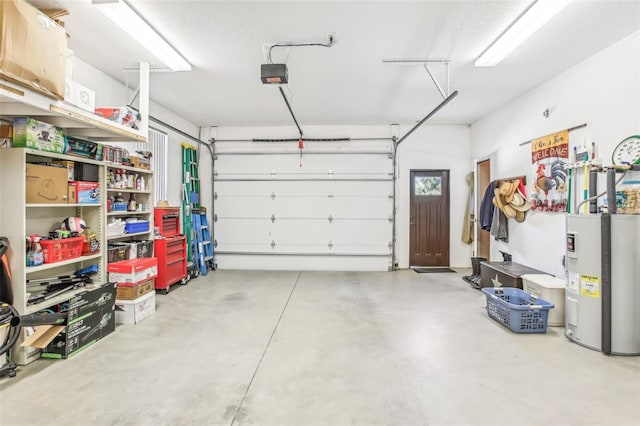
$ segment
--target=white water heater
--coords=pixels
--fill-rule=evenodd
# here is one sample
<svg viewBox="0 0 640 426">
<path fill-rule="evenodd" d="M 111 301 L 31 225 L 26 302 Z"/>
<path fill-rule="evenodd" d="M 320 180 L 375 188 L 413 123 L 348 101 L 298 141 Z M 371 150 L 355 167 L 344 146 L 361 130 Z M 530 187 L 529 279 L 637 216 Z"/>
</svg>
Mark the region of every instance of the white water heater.
<svg viewBox="0 0 640 426">
<path fill-rule="evenodd" d="M 571 340 L 583 346 L 609 354 L 630 355 L 640 355 L 640 215 L 615 215 L 585 214 L 586 215 L 567 215 L 567 266 L 568 280 L 565 295 L 565 335 Z"/>
</svg>

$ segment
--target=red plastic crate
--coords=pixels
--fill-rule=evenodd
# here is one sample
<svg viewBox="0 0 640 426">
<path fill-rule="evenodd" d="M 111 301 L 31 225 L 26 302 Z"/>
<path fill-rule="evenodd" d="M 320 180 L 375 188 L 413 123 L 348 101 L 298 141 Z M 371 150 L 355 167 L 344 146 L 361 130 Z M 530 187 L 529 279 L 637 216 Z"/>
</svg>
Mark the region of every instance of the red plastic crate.
<svg viewBox="0 0 640 426">
<path fill-rule="evenodd" d="M 64 239 L 46 240 L 41 240 L 40 244 L 43 250 L 44 263 L 53 263 L 75 258 L 80 257 L 82 252 L 82 249 L 85 238 L 82 236 L 78 237 L 73 237 Z"/>
</svg>

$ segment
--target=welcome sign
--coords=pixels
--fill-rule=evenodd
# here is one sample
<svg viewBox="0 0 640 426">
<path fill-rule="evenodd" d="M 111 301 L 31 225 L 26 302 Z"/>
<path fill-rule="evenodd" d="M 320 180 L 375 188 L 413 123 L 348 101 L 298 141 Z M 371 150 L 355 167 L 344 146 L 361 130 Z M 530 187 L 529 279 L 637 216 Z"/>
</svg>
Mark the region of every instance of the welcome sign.
<svg viewBox="0 0 640 426">
<path fill-rule="evenodd" d="M 530 194 L 531 209 L 536 211 L 559 212 L 565 212 L 567 204 L 567 175 L 565 167 L 568 159 L 569 149 L 569 143 L 568 130 L 556 133 L 532 140 L 531 145 L 531 155 L 534 177 Z"/>
</svg>

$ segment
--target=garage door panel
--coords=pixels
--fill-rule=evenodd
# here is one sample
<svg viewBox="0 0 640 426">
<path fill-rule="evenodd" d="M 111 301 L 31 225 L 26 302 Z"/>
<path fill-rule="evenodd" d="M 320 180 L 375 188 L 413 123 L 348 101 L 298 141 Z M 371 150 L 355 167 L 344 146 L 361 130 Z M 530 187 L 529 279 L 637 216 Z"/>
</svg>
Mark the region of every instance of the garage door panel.
<svg viewBox="0 0 640 426">
<path fill-rule="evenodd" d="M 222 182 L 215 188 L 219 198 L 215 206 L 216 214 L 221 218 L 238 217 L 242 218 L 257 217 L 269 218 L 274 215 L 278 218 L 326 218 L 330 216 L 348 218 L 386 218 L 392 214 L 392 200 L 390 196 L 392 192 L 391 182 L 240 182 Z"/>
<path fill-rule="evenodd" d="M 390 196 L 393 189 L 391 178 L 381 181 L 369 181 L 363 180 L 355 182 L 348 182 L 336 180 L 318 181 L 254 181 L 250 182 L 242 181 L 215 181 L 215 191 L 219 198 L 241 198 L 252 197 L 259 198 L 264 197 L 269 199 L 273 193 L 276 199 L 285 197 L 296 198 L 320 198 L 332 196 L 335 198 L 355 196 Z"/>
<path fill-rule="evenodd" d="M 393 164 L 389 156 L 378 147 L 378 154 L 303 154 L 301 168 L 299 155 L 286 154 L 268 155 L 227 154 L 218 156 L 215 166 L 215 229 L 216 251 L 221 258 L 217 265 L 237 265 L 244 256 L 257 255 L 259 267 L 290 264 L 290 257 L 300 256 L 294 263 L 297 269 L 330 269 L 335 266 L 336 256 L 343 256 L 351 261 L 340 263 L 356 270 L 360 268 L 387 269 L 390 263 L 390 242 L 392 238 L 393 184 L 392 176 Z M 354 149 L 354 143 L 331 145 L 331 150 Z M 264 144 L 259 149 L 268 150 Z"/>
<path fill-rule="evenodd" d="M 362 162 L 356 154 L 338 157 L 329 155 L 303 155 L 302 162 L 304 166 L 300 167 L 300 157 L 295 155 L 273 156 L 220 156 L 215 168 L 218 177 L 244 177 L 255 176 L 268 177 L 272 175 L 283 177 L 304 177 L 310 175 L 327 176 L 331 173 L 335 176 L 357 174 L 373 175 L 372 174 L 389 176 L 392 171 L 392 166 L 385 155 L 367 156 L 367 162 Z"/>
<path fill-rule="evenodd" d="M 327 251 L 330 241 L 336 251 L 338 247 L 345 249 L 356 249 L 360 252 L 368 252 L 374 249 L 378 252 L 387 251 L 391 236 L 392 227 L 388 220 L 374 220 L 370 221 L 352 220 L 335 221 L 331 223 L 311 220 L 277 220 L 273 222 L 262 220 L 222 220 L 216 226 L 216 238 L 218 249 L 222 251 L 233 250 L 241 250 L 243 245 L 251 246 L 254 251 L 258 246 L 262 247 L 267 251 L 272 251 L 270 245 L 273 240 L 277 251 L 285 247 L 289 250 L 309 252 L 316 250 Z"/>
<path fill-rule="evenodd" d="M 385 256 L 367 257 L 356 257 L 350 256 L 346 257 L 336 256 L 311 256 L 271 255 L 267 256 L 253 255 L 218 255 L 216 263 L 218 268 L 223 269 L 280 270 L 310 270 L 343 271 L 347 270 L 352 271 L 388 271 L 391 267 L 389 258 Z"/>
<path fill-rule="evenodd" d="M 216 207 L 216 214 L 220 219 L 229 218 L 256 218 L 260 217 L 268 219 L 273 215 L 277 218 L 318 218 L 326 219 L 331 215 L 334 219 L 341 218 L 388 218 L 392 212 L 392 201 L 387 197 L 354 197 L 338 200 L 326 198 L 307 198 L 303 199 L 297 198 L 278 199 L 274 200 L 264 197 L 260 198 L 231 199 L 224 203 L 220 202 Z"/>
</svg>

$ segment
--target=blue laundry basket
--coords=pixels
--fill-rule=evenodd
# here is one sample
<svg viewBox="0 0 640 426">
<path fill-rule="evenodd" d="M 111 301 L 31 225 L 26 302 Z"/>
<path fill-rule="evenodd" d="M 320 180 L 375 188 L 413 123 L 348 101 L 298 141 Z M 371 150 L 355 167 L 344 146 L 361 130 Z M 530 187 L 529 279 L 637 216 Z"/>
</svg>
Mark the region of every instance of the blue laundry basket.
<svg viewBox="0 0 640 426">
<path fill-rule="evenodd" d="M 545 300 L 536 297 L 522 290 L 515 288 L 483 288 L 482 292 L 486 294 L 487 310 L 488 315 L 495 320 L 516 333 L 545 333 L 547 328 L 547 321 L 549 309 L 555 308 L 553 304 Z"/>
</svg>

